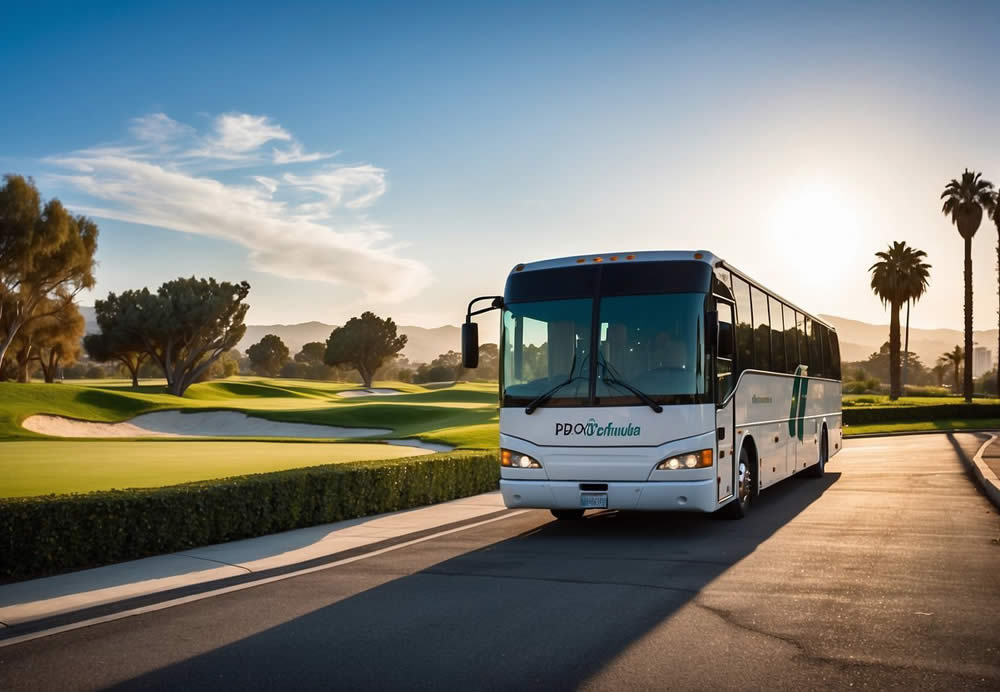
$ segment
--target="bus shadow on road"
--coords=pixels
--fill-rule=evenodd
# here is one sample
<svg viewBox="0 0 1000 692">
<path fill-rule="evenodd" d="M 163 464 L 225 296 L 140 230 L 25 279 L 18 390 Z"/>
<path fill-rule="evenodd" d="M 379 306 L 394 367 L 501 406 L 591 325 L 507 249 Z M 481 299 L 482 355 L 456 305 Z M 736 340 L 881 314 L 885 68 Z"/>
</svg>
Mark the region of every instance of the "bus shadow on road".
<svg viewBox="0 0 1000 692">
<path fill-rule="evenodd" d="M 540 513 L 514 518 L 420 545 L 419 551 L 441 550 L 450 557 L 405 576 L 395 576 L 413 557 L 397 551 L 300 579 L 312 589 L 365 583 L 359 592 L 296 618 L 218 648 L 129 680 L 119 688 L 184 689 L 230 687 L 274 687 L 342 689 L 577 688 L 699 595 L 703 589 L 797 517 L 839 480 L 841 474 L 828 472 L 821 480 L 794 477 L 764 492 L 746 520 L 720 521 L 709 515 L 599 513 L 577 522 L 546 521 Z M 278 586 L 286 592 L 259 600 L 259 608 L 278 607 L 294 586 Z M 509 522 L 530 523 L 532 519 L 544 522 L 511 536 Z M 454 556 L 457 540 L 487 544 Z M 767 596 L 766 584 L 748 598 Z M 691 641 L 703 644 L 700 632 L 691 632 Z M 799 530 L 808 531 L 811 524 L 805 521 Z"/>
</svg>

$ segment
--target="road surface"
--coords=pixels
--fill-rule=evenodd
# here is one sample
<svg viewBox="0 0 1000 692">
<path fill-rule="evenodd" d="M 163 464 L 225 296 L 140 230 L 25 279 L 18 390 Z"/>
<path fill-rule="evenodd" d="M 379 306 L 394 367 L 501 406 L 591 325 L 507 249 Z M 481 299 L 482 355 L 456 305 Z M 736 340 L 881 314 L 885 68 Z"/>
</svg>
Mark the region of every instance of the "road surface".
<svg viewBox="0 0 1000 692">
<path fill-rule="evenodd" d="M 850 441 L 821 480 L 794 478 L 764 493 L 746 521 L 731 522 L 700 515 L 640 515 L 596 514 L 581 522 L 554 522 L 547 512 L 530 511 L 345 565 L 172 608 L 0 648 L 0 689 L 163 689 L 284 688 L 365 689 L 789 689 L 1000 689 L 1000 518 L 966 474 L 958 458 L 973 455 L 985 437 L 965 434 L 913 436 Z"/>
</svg>

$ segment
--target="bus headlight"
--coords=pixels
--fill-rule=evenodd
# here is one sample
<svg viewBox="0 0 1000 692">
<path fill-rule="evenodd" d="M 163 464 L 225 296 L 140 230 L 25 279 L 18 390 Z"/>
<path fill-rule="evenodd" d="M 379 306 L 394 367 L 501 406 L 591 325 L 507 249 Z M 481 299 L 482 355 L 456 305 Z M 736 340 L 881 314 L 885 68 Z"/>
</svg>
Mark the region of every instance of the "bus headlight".
<svg viewBox="0 0 1000 692">
<path fill-rule="evenodd" d="M 662 461 L 654 468 L 657 470 L 670 470 L 704 468 L 711 467 L 713 463 L 713 451 L 709 449 L 699 451 L 681 455 L 673 456 Z"/>
<path fill-rule="evenodd" d="M 542 468 L 540 462 L 533 458 L 527 455 L 507 449 L 501 449 L 501 466 L 505 467 L 526 469 L 529 468 L 538 469 Z"/>
</svg>

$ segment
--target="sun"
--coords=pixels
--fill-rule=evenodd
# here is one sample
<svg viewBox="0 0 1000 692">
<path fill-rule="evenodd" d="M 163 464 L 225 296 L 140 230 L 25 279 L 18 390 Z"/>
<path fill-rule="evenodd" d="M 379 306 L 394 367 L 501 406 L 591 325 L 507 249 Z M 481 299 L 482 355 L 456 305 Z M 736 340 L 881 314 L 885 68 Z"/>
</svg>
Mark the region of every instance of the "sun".
<svg viewBox="0 0 1000 692">
<path fill-rule="evenodd" d="M 822 264 L 825 268 L 823 273 L 804 272 L 803 278 L 810 282 L 817 282 L 832 277 L 843 277 L 849 269 L 847 258 L 854 255 L 860 239 L 856 205 L 852 204 L 841 188 L 830 182 L 821 180 L 797 183 L 789 187 L 788 191 L 777 198 L 768 225 L 768 236 L 771 250 L 782 260 L 801 266 Z"/>
</svg>

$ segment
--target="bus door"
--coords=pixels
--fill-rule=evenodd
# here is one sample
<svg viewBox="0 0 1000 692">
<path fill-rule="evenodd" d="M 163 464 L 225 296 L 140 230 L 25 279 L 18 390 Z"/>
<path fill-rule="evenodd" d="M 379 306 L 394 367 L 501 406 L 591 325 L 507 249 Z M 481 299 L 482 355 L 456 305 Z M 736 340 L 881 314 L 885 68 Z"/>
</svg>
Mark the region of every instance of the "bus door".
<svg viewBox="0 0 1000 692">
<path fill-rule="evenodd" d="M 718 336 L 715 351 L 716 402 L 717 480 L 717 499 L 721 502 L 733 496 L 737 488 L 735 454 L 735 397 L 731 395 L 735 384 L 734 358 L 735 352 L 735 327 L 733 319 L 734 310 L 732 304 L 716 295 L 716 309 L 718 317 Z"/>
</svg>

